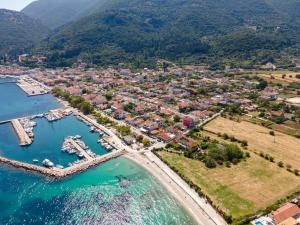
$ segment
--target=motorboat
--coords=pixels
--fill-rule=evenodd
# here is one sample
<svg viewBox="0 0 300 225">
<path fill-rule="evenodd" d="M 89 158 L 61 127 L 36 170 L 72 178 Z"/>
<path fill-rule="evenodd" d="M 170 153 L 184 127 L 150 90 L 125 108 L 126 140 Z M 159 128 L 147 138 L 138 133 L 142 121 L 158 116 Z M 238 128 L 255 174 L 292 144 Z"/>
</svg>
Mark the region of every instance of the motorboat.
<svg viewBox="0 0 300 225">
<path fill-rule="evenodd" d="M 46 160 L 42 160 L 44 161 L 42 162 L 45 167 L 50 167 L 48 168 L 55 166 L 53 165 L 55 164 L 48 159 L 44 159 Z"/>
</svg>

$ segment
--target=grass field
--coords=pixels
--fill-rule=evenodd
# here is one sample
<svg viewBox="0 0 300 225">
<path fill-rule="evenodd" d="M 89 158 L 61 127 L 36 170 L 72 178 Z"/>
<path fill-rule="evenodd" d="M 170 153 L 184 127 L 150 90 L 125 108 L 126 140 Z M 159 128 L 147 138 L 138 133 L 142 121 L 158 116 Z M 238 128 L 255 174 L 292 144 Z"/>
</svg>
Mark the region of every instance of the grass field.
<svg viewBox="0 0 300 225">
<path fill-rule="evenodd" d="M 286 164 L 290 164 L 294 169 L 300 169 L 300 139 L 275 131 L 275 137 L 269 134 L 270 130 L 262 126 L 258 125 L 248 122 L 244 121 L 240 122 L 236 122 L 222 117 L 219 117 L 214 120 L 205 126 L 205 130 L 216 133 L 226 133 L 235 137 L 240 140 L 248 140 L 249 149 L 254 151 L 266 153 L 274 157 L 276 162 L 282 161 Z"/>
<path fill-rule="evenodd" d="M 296 78 L 295 76 L 298 74 L 300 74 L 299 72 L 286 71 L 282 70 L 284 71 L 257 71 L 256 74 L 258 76 L 272 82 L 277 83 L 275 82 L 286 84 L 293 82 L 300 82 L 300 79 Z M 286 75 L 285 78 L 282 78 L 283 73 L 284 74 Z M 273 78 L 275 79 L 271 79 L 271 76 L 275 77 Z"/>
<path fill-rule="evenodd" d="M 224 211 L 233 216 L 234 219 L 240 219 L 244 216 L 255 213 L 258 210 L 263 209 L 300 188 L 300 178 L 288 172 L 284 169 L 279 168 L 275 163 L 271 163 L 252 153 L 250 158 L 230 168 L 225 167 L 213 169 L 207 169 L 202 162 L 184 157 L 185 156 L 163 151 L 157 153 L 171 165 L 177 168 L 181 173 L 187 177 L 202 189 L 203 192 L 210 197 L 213 202 Z"/>
</svg>

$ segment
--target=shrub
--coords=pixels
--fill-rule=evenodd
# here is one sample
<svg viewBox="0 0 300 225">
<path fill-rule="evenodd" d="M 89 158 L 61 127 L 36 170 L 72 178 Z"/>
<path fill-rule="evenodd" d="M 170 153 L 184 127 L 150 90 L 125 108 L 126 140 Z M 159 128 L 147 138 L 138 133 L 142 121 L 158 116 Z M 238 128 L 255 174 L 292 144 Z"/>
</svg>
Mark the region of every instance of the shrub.
<svg viewBox="0 0 300 225">
<path fill-rule="evenodd" d="M 270 135 L 275 136 L 275 132 L 273 130 L 269 132 Z"/>
<path fill-rule="evenodd" d="M 232 162 L 234 165 L 238 164 L 240 160 L 236 158 L 235 157 L 232 161 Z"/>
<path fill-rule="evenodd" d="M 223 135 L 223 139 L 227 140 L 229 138 L 228 134 L 224 133 Z"/>
<path fill-rule="evenodd" d="M 206 157 L 204 161 L 205 161 L 205 164 L 207 168 L 216 168 L 217 164 L 216 164 L 215 160 L 214 160 L 210 157 Z"/>
<path fill-rule="evenodd" d="M 246 152 L 245 155 L 248 159 L 250 157 L 250 153 L 248 152 Z"/>
<path fill-rule="evenodd" d="M 243 140 L 240 142 L 243 147 L 244 147 L 248 146 L 248 142 L 245 140 Z"/>
<path fill-rule="evenodd" d="M 292 167 L 292 166 L 288 164 L 287 166 L 286 164 L 287 171 L 291 172 L 292 170 L 291 171 Z"/>
<path fill-rule="evenodd" d="M 226 161 L 225 164 L 226 167 L 230 168 L 231 167 L 231 163 L 228 161 Z"/>
<path fill-rule="evenodd" d="M 298 169 L 294 169 L 294 174 L 297 176 L 299 176 L 299 170 Z"/>
<path fill-rule="evenodd" d="M 284 164 L 281 160 L 280 163 L 279 161 L 277 165 L 282 168 L 283 166 L 284 168 Z"/>
</svg>

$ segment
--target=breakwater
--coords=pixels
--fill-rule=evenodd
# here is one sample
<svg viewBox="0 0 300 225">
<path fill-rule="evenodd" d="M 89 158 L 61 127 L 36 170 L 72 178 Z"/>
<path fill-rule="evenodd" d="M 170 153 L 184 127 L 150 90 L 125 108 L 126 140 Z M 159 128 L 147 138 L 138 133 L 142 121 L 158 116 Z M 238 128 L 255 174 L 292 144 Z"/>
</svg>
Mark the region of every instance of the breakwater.
<svg viewBox="0 0 300 225">
<path fill-rule="evenodd" d="M 84 161 L 80 163 L 64 169 L 60 169 L 55 167 L 51 168 L 48 168 L 44 167 L 21 162 L 14 160 L 2 157 L 0 157 L 0 163 L 3 164 L 15 167 L 16 168 L 23 169 L 29 171 L 38 173 L 42 175 L 58 179 L 66 177 L 86 170 L 91 167 L 93 167 L 110 160 L 114 158 L 116 158 L 124 154 L 126 152 L 122 150 L 118 150 L 107 154 L 102 156 L 99 156 L 95 158 L 90 160 Z"/>
</svg>

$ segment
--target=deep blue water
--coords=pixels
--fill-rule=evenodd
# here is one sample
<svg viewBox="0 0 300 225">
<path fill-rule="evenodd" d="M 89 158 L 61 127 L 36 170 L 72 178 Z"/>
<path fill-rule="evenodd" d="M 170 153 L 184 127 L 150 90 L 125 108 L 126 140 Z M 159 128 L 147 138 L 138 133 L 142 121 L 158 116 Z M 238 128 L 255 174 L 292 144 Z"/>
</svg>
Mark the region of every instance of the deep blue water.
<svg viewBox="0 0 300 225">
<path fill-rule="evenodd" d="M 27 116 L 37 114 L 48 112 L 51 109 L 59 108 L 60 106 L 59 102 L 57 102 L 53 96 L 49 94 L 36 96 L 28 97 L 26 93 L 22 90 L 14 83 L 0 83 L 0 121 L 5 120 Z"/>
</svg>

